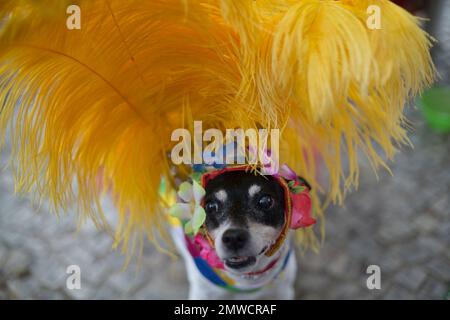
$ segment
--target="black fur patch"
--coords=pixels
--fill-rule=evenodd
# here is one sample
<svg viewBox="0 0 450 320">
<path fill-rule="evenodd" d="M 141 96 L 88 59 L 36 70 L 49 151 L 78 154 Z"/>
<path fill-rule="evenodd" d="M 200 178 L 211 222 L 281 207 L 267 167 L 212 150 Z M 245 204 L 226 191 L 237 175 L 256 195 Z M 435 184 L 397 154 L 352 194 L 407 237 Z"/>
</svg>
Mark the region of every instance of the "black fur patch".
<svg viewBox="0 0 450 320">
<path fill-rule="evenodd" d="M 284 191 L 278 182 L 271 176 L 263 176 L 248 172 L 240 171 L 230 171 L 220 175 L 206 185 L 205 205 L 206 213 L 206 226 L 208 230 L 212 230 L 218 227 L 224 220 L 229 220 L 233 223 L 244 228 L 248 226 L 248 222 L 252 221 L 277 228 L 283 225 L 285 220 L 284 211 L 285 213 Z M 257 205 L 260 198 L 266 195 L 273 197 L 274 203 L 270 209 L 263 210 Z M 223 189 L 227 193 L 227 198 L 224 203 L 216 199 L 215 193 Z M 249 196 L 249 188 L 253 185 L 257 185 L 262 189 L 252 197 Z M 213 203 L 218 203 L 216 207 Z"/>
</svg>

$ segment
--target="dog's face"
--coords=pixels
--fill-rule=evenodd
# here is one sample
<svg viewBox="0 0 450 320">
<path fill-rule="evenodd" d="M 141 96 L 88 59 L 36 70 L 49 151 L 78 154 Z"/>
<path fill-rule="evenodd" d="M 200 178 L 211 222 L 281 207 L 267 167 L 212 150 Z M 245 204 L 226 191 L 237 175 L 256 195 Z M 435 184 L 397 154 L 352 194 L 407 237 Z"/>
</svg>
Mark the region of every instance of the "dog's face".
<svg viewBox="0 0 450 320">
<path fill-rule="evenodd" d="M 245 273 L 254 271 L 259 268 L 265 252 L 276 240 L 285 222 L 285 215 L 284 190 L 276 180 L 269 176 L 264 176 L 242 171 L 230 171 L 219 175 L 207 184 L 205 197 L 206 227 L 214 242 L 217 254 L 224 262 L 226 269 L 236 273 Z"/>
</svg>

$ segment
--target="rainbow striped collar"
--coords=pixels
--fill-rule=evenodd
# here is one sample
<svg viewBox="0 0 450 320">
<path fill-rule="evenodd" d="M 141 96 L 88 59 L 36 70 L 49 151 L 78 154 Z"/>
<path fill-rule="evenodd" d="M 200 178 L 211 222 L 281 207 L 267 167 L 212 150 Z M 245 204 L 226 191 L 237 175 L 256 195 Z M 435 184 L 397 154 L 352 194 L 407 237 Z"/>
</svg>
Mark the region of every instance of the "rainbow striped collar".
<svg viewBox="0 0 450 320">
<path fill-rule="evenodd" d="M 200 256 L 200 253 L 192 238 L 185 235 L 186 245 L 187 243 L 187 248 L 193 259 L 198 269 L 203 276 L 211 282 L 216 285 L 230 291 L 235 292 L 248 293 L 255 292 L 261 289 L 266 286 L 272 281 L 280 275 L 285 269 L 291 255 L 292 248 L 290 247 L 287 249 L 288 251 L 282 263 L 282 267 L 280 269 L 272 279 L 267 283 L 261 286 L 253 288 L 241 288 L 236 286 L 236 281 L 233 279 L 227 276 L 223 270 L 210 266 L 207 261 Z M 273 264 L 276 265 L 277 263 Z"/>
</svg>

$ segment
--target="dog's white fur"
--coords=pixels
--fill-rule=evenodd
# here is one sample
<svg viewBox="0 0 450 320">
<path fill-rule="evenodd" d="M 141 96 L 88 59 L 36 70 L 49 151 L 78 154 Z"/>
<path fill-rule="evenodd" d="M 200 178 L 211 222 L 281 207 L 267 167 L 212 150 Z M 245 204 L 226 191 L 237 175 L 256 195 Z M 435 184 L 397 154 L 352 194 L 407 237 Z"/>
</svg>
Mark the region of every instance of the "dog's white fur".
<svg viewBox="0 0 450 320">
<path fill-rule="evenodd" d="M 236 281 L 239 287 L 263 287 L 255 292 L 248 293 L 232 292 L 226 289 L 220 287 L 206 279 L 200 272 L 187 248 L 182 228 L 172 228 L 172 235 L 177 248 L 184 260 L 186 268 L 188 280 L 190 285 L 189 295 L 189 299 L 234 299 L 238 300 L 253 299 L 294 299 L 294 284 L 297 270 L 295 253 L 292 249 L 285 268 L 280 274 L 280 270 L 289 251 L 290 242 L 289 237 L 277 252 L 271 257 L 262 256 L 257 262 L 262 268 L 267 265 L 274 259 L 279 259 L 271 269 L 259 276 L 251 278 L 245 277 L 225 270 L 227 276 Z"/>
</svg>

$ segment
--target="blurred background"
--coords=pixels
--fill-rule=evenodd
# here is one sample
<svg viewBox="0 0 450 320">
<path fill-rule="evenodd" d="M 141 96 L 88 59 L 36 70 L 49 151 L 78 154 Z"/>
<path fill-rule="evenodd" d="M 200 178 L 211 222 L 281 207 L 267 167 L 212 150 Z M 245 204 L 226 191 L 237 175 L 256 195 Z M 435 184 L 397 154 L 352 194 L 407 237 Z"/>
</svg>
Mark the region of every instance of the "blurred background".
<svg viewBox="0 0 450 320">
<path fill-rule="evenodd" d="M 442 79 L 415 102 L 417 106 L 407 107 L 407 115 L 415 127 L 410 136 L 415 148 L 403 148 L 391 165 L 393 176 L 381 171 L 378 181 L 368 165 L 362 164 L 360 189 L 346 198 L 345 207 L 330 207 L 326 215 L 326 237 L 319 253 L 298 254 L 299 271 L 296 286 L 296 299 L 450 299 L 450 40 L 450 0 L 434 1 L 396 1 L 416 14 L 429 19 L 423 25 L 439 42 L 433 49 L 433 57 Z M 188 287 L 183 262 L 157 251 L 150 244 L 146 244 L 139 266 L 135 261 L 123 272 L 124 257 L 117 251 L 111 250 L 112 240 L 108 234 L 97 230 L 88 222 L 77 233 L 77 225 L 72 213 L 57 219 L 44 208 L 34 208 L 30 200 L 14 195 L 13 177 L 6 167 L 9 150 L 6 146 L 0 159 L 0 299 L 187 299 Z M 66 289 L 66 268 L 73 263 L 81 267 L 81 290 Z M 381 269 L 381 290 L 369 290 L 366 285 L 368 265 L 378 265 Z"/>
</svg>

